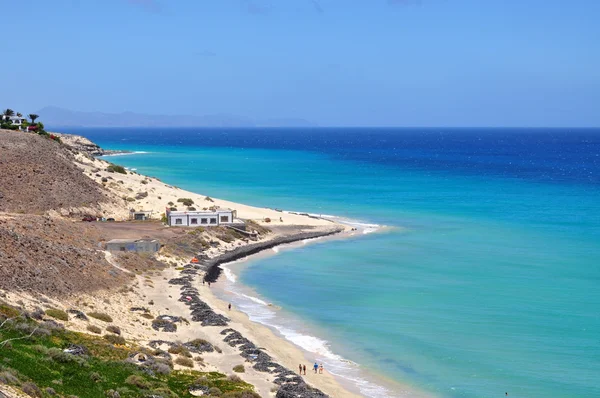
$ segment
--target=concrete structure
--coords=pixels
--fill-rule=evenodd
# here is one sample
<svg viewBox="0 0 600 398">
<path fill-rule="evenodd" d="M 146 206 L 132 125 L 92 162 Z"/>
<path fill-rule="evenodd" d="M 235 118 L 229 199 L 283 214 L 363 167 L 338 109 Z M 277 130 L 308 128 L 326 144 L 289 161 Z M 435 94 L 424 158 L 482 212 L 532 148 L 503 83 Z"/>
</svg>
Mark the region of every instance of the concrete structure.
<svg viewBox="0 0 600 398">
<path fill-rule="evenodd" d="M 151 253 L 158 252 L 160 248 L 160 242 L 156 239 L 114 239 L 106 242 L 106 250 L 114 252 L 123 252 L 127 251 L 142 252 L 146 252 Z"/>
<path fill-rule="evenodd" d="M 239 221 L 235 219 L 237 215 L 236 210 L 224 209 L 217 209 L 214 211 L 172 211 L 167 209 L 166 213 L 168 226 L 173 226 L 196 227 L 201 226 L 206 227 L 224 225 L 231 225 Z"/>
<path fill-rule="evenodd" d="M 130 211 L 130 218 L 131 220 L 142 221 L 150 220 L 153 212 L 151 211 L 145 211 L 141 210 L 139 211 Z"/>
</svg>

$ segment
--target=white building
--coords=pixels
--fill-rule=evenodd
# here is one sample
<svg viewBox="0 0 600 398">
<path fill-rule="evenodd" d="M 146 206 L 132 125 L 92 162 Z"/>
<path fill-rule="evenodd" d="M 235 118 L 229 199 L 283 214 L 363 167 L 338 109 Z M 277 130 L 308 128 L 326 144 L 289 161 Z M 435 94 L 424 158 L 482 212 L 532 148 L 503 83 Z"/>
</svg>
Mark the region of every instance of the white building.
<svg viewBox="0 0 600 398">
<path fill-rule="evenodd" d="M 16 126 L 21 130 L 23 127 L 23 123 L 27 121 L 27 119 L 22 117 L 17 116 L 13 116 L 1 115 L 3 121 L 10 121 L 12 125 Z"/>
<path fill-rule="evenodd" d="M 217 209 L 214 211 L 171 211 L 167 209 L 166 215 L 167 217 L 167 222 L 169 226 L 176 226 L 191 227 L 204 226 L 206 227 L 224 225 L 229 225 L 233 224 L 237 214 L 235 210 L 225 209 Z"/>
</svg>

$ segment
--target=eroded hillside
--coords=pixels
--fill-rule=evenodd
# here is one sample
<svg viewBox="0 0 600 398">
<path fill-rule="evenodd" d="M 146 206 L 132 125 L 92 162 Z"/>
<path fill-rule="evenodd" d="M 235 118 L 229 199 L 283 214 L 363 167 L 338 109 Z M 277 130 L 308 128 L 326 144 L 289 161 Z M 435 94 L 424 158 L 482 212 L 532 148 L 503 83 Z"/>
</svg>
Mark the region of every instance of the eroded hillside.
<svg viewBox="0 0 600 398">
<path fill-rule="evenodd" d="M 107 203 L 115 201 L 112 195 L 100 185 L 83 175 L 82 171 L 75 165 L 73 153 L 65 146 L 36 134 L 25 133 L 16 131 L 0 130 L 0 211 L 16 213 L 42 214 L 50 210 L 56 210 L 65 215 L 78 215 L 84 213 L 89 209 L 99 209 L 99 203 Z"/>
</svg>

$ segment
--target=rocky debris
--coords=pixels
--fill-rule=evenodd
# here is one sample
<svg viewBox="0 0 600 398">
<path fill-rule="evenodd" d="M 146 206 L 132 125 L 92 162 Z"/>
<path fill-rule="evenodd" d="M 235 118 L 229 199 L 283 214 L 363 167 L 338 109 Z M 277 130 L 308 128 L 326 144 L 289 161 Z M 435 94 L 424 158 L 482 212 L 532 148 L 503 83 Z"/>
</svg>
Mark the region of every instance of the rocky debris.
<svg viewBox="0 0 600 398">
<path fill-rule="evenodd" d="M 174 323 L 168 320 L 162 319 L 156 319 L 152 321 L 152 328 L 157 331 L 170 332 L 176 332 L 177 330 L 177 325 Z"/>
<path fill-rule="evenodd" d="M 182 322 L 183 320 L 183 318 L 177 316 L 171 315 L 161 315 L 157 317 L 156 316 L 156 320 L 161 320 L 171 322 Z"/>
<path fill-rule="evenodd" d="M 71 345 L 63 350 L 63 352 L 74 355 L 78 355 L 80 356 L 84 355 L 88 355 L 88 351 L 86 347 L 79 345 L 71 344 Z"/>
<path fill-rule="evenodd" d="M 205 352 L 211 352 L 215 351 L 214 346 L 210 343 L 209 342 L 202 339 L 196 339 L 189 342 L 184 343 L 183 346 L 189 350 L 190 352 L 199 354 Z"/>
<path fill-rule="evenodd" d="M 229 319 L 223 315 L 215 313 L 210 306 L 200 299 L 197 289 L 192 286 L 192 282 L 194 281 L 194 277 L 197 273 L 197 267 L 187 267 L 179 273 L 186 273 L 182 277 L 170 279 L 168 284 L 177 285 L 181 285 L 181 294 L 179 301 L 183 302 L 191 308 L 191 320 L 194 322 L 200 322 L 202 326 L 227 326 Z"/>
<path fill-rule="evenodd" d="M 132 312 L 141 312 L 148 313 L 151 311 L 147 308 L 143 307 L 131 307 L 130 310 Z"/>
<path fill-rule="evenodd" d="M 151 340 L 148 344 L 151 348 L 156 349 L 157 349 L 162 345 L 167 345 L 170 347 L 174 345 L 176 345 L 176 343 L 170 341 L 162 340 Z"/>
<path fill-rule="evenodd" d="M 246 338 L 240 333 L 234 329 L 229 328 L 221 331 L 221 334 L 226 336 L 223 341 L 227 342 L 230 346 L 239 348 L 241 352 L 240 355 L 253 364 L 253 368 L 258 371 L 273 374 L 276 376 L 273 382 L 281 386 L 280 390 L 282 395 L 278 392 L 276 397 L 291 398 L 305 397 L 314 398 L 328 397 L 324 393 L 307 385 L 302 378 L 294 372 L 277 363 L 267 354 Z"/>
<path fill-rule="evenodd" d="M 65 209 L 66 213 L 73 212 L 77 213 L 82 207 L 99 208 L 97 203 L 108 202 L 116 202 L 117 198 L 111 193 L 82 173 L 75 163 L 75 158 L 69 149 L 58 143 L 35 134 L 30 134 L 14 131 L 0 130 L 0 146 L 7 148 L 0 151 L 0 185 L 4 196 L 0 202 L 0 211 L 11 212 L 40 213 L 51 210 Z"/>
<path fill-rule="evenodd" d="M 207 386 L 202 385 L 198 385 L 194 384 L 196 385 L 191 385 L 188 390 L 192 395 L 196 396 L 200 396 L 209 395 L 209 390 L 211 389 Z"/>
<path fill-rule="evenodd" d="M 305 383 L 289 383 L 281 385 L 281 386 L 277 392 L 276 398 L 324 398 L 328 396 L 319 390 L 313 388 L 309 386 Z"/>
<path fill-rule="evenodd" d="M 68 308 L 67 313 L 75 315 L 74 316 L 74 318 L 85 321 L 88 321 L 88 317 L 82 312 L 78 310 L 73 309 L 69 309 Z"/>
</svg>

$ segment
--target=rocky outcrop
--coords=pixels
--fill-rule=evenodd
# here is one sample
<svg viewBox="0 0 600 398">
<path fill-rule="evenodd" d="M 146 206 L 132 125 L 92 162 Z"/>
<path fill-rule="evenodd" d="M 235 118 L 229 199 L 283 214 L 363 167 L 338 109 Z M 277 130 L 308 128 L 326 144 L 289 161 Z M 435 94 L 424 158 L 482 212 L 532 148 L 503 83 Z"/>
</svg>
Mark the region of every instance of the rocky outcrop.
<svg viewBox="0 0 600 398">
<path fill-rule="evenodd" d="M 58 133 L 51 133 L 61 138 L 61 142 L 73 150 L 79 152 L 85 153 L 92 156 L 102 156 L 115 154 L 122 153 L 129 153 L 129 151 L 124 151 L 106 150 L 102 148 L 98 145 L 91 141 L 85 137 L 77 135 Z"/>
</svg>

